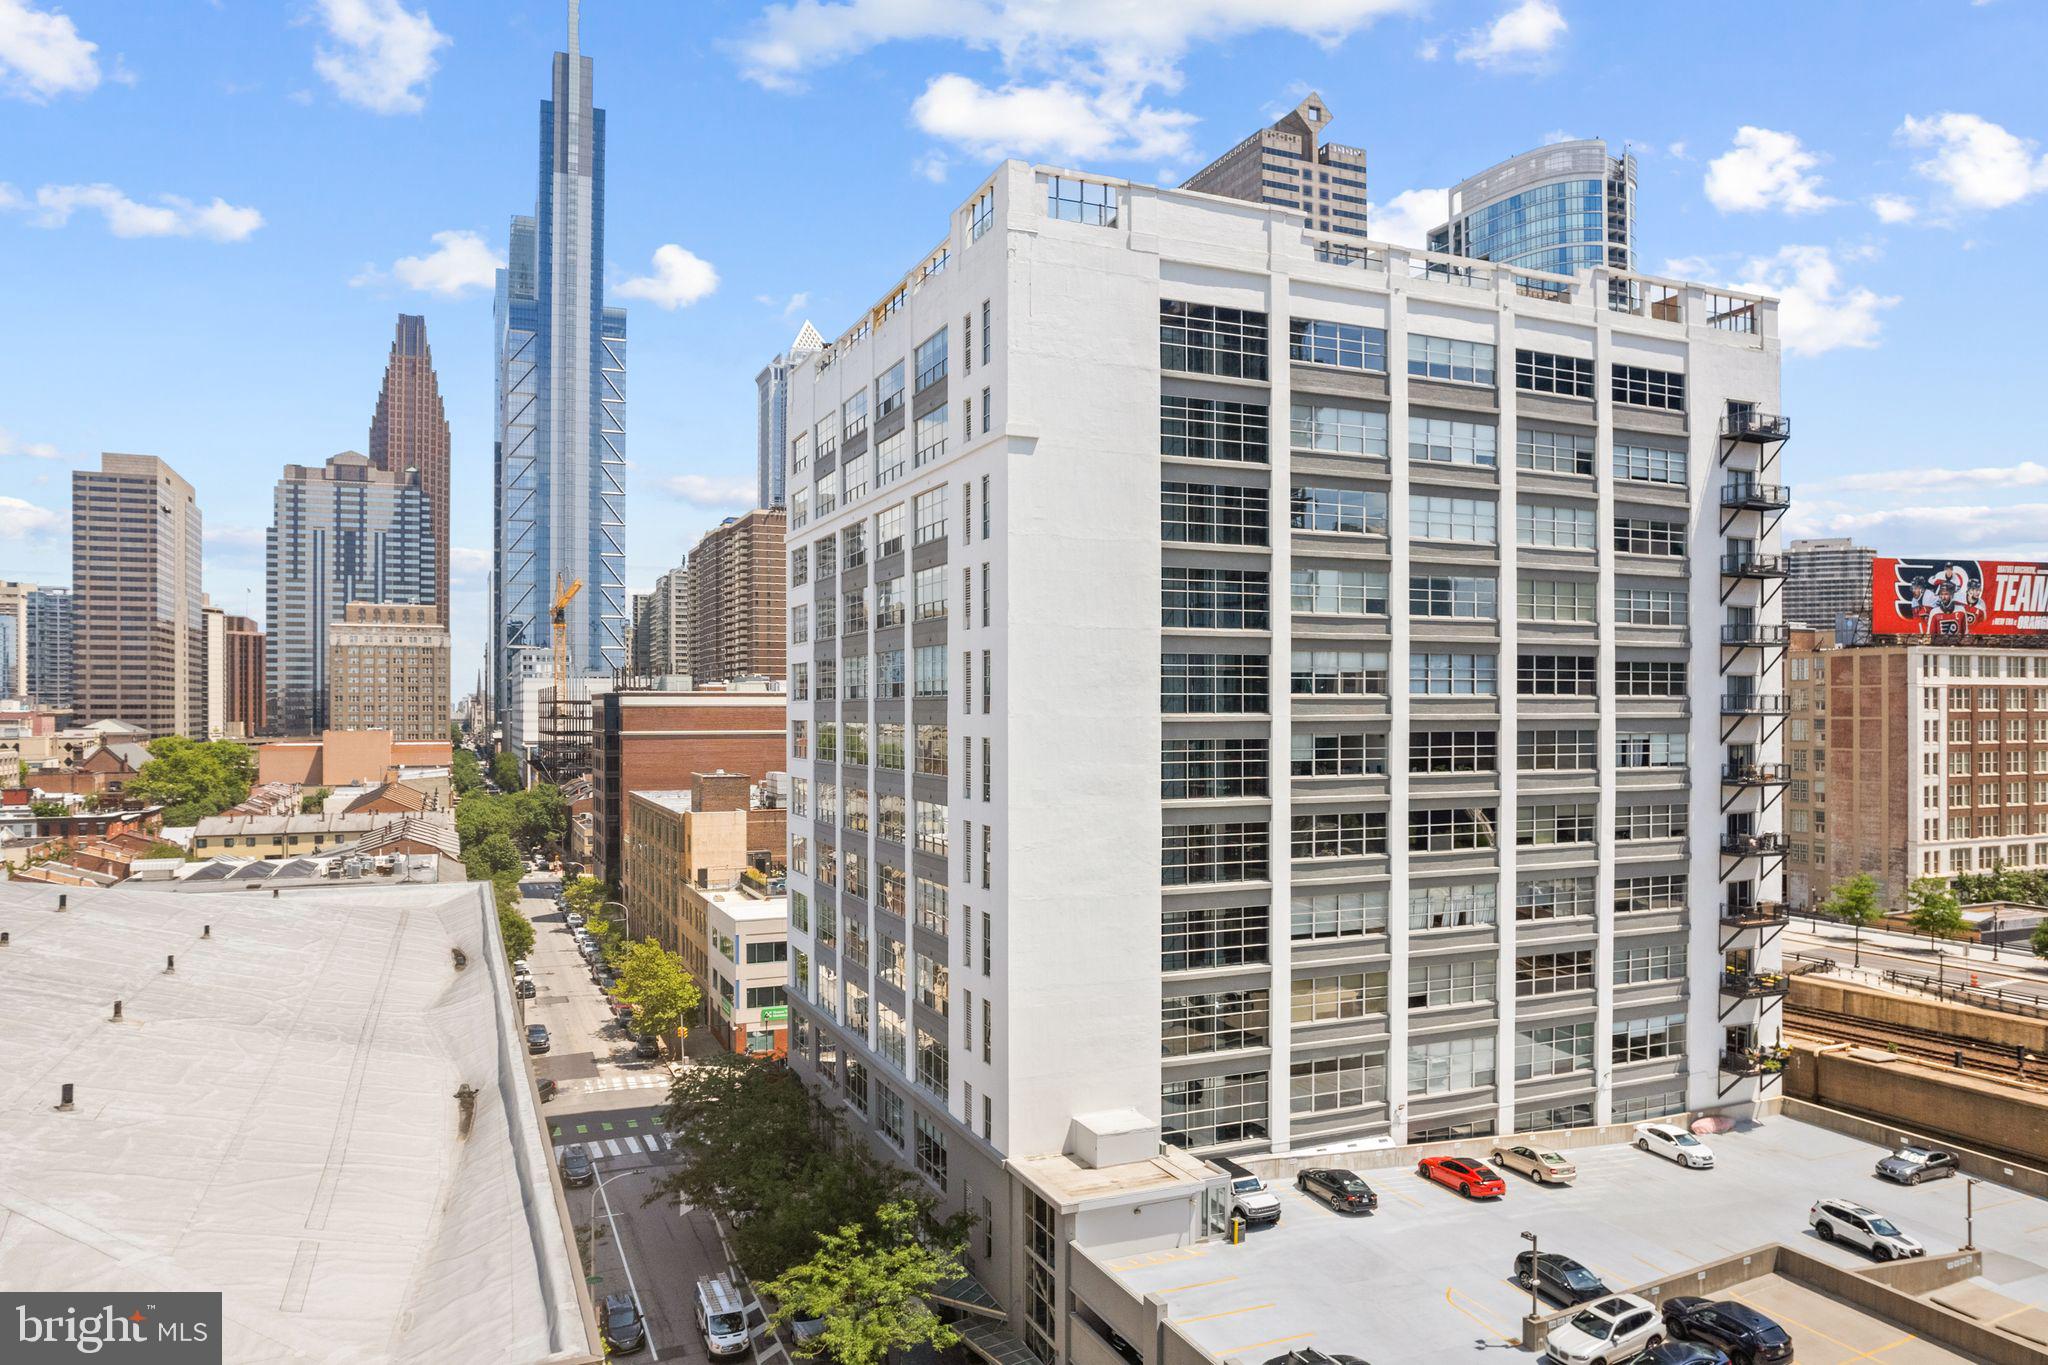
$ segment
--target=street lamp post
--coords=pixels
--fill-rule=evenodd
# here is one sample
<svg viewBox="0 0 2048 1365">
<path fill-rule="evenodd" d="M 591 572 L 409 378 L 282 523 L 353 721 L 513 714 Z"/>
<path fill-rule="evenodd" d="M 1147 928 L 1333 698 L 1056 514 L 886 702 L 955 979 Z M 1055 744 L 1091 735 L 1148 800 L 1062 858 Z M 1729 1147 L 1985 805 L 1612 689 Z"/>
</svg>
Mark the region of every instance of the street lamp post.
<svg viewBox="0 0 2048 1365">
<path fill-rule="evenodd" d="M 1540 1247 L 1538 1235 L 1532 1231 L 1521 1231 L 1521 1237 L 1531 1245 L 1529 1277 L 1530 1303 L 1529 1317 L 1532 1323 L 1540 1316 L 1540 1302 L 1538 1288 L 1540 1277 Z"/>
<path fill-rule="evenodd" d="M 1965 1251 L 1974 1251 L 1974 1190 L 1981 1181 L 1972 1177 L 1966 1177 L 1966 1240 L 1961 1249 Z"/>
<path fill-rule="evenodd" d="M 630 910 L 623 902 L 615 901 L 606 901 L 601 903 L 599 908 L 604 908 L 612 906 L 616 906 L 621 910 L 625 927 L 624 936 L 629 942 L 632 938 L 630 924 Z"/>
</svg>

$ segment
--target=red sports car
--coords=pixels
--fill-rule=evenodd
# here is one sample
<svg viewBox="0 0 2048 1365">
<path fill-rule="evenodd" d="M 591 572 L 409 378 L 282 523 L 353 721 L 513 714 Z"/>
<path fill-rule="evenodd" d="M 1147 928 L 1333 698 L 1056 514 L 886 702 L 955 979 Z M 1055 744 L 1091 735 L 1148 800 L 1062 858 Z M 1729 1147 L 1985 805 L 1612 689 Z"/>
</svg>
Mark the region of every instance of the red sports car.
<svg viewBox="0 0 2048 1365">
<path fill-rule="evenodd" d="M 1423 1158 L 1418 1165 L 1418 1174 L 1424 1178 L 1450 1187 L 1468 1198 L 1500 1198 L 1506 1195 L 1505 1181 L 1488 1166 L 1477 1160 L 1452 1156 Z"/>
</svg>

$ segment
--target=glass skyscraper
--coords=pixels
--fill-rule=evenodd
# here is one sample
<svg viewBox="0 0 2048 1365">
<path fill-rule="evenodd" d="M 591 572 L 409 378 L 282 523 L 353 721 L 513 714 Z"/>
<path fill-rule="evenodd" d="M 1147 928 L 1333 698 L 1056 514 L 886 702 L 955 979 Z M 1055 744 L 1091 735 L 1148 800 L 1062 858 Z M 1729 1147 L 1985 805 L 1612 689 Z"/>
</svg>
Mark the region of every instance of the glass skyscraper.
<svg viewBox="0 0 2048 1365">
<path fill-rule="evenodd" d="M 499 706 L 509 705 L 509 670 L 516 650 L 550 644 L 550 612 L 557 581 L 583 583 L 566 613 L 573 673 L 607 675 L 626 664 L 628 616 L 625 586 L 625 481 L 626 313 L 603 304 L 605 112 L 592 104 L 592 62 L 579 51 L 577 4 L 570 0 L 568 52 L 553 56 L 552 97 L 540 105 L 538 196 L 534 214 L 512 219 L 508 265 L 497 273 L 495 309 L 496 385 L 493 669 Z"/>
<path fill-rule="evenodd" d="M 1635 261 L 1634 220 L 1636 169 L 1633 156 L 1611 157 L 1603 140 L 1582 140 L 1549 145 L 1512 158 L 1458 184 L 1449 193 L 1449 221 L 1430 232 L 1428 249 L 1522 268 L 1568 276 L 1600 265 L 1633 272 Z"/>
</svg>

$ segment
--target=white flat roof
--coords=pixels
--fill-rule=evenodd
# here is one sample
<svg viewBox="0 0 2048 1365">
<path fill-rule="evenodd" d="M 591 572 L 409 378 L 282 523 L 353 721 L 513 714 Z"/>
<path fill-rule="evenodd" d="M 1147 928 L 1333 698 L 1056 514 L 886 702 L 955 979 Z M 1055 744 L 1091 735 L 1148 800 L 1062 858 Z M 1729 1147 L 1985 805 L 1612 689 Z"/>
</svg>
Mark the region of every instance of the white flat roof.
<svg viewBox="0 0 2048 1365">
<path fill-rule="evenodd" d="M 201 894 L 131 884 L 104 890 L 0 884 L 0 924 L 12 937 L 0 955 L 0 1278 L 13 1291 L 219 1290 L 224 1296 L 226 1361 L 585 1361 L 597 1357 L 531 1084 L 488 889 L 481 884 L 317 887 L 277 897 L 241 891 Z M 476 1088 L 472 1130 L 460 1137 L 457 1089 Z M 76 1085 L 74 1110 L 54 1109 L 65 1082 Z M 114 998 L 123 1000 L 124 1022 L 109 1022 Z"/>
</svg>

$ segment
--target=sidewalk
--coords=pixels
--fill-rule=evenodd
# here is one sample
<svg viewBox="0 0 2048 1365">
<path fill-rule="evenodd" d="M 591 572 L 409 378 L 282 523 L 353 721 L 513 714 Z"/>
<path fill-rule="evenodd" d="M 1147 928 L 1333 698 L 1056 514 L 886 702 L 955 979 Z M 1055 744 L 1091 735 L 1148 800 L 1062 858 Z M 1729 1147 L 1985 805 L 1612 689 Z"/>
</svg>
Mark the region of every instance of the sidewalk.
<svg viewBox="0 0 2048 1365">
<path fill-rule="evenodd" d="M 1888 930 L 1865 928 L 1860 938 L 1866 949 L 1874 948 L 1922 957 L 1931 968 L 1937 953 L 1953 961 L 1969 961 L 1995 965 L 2001 970 L 2048 977 L 2048 959 L 2037 958 L 2026 944 L 2003 944 L 1995 951 L 1989 945 L 1950 941 L 1933 941 L 1922 935 Z M 1851 926 L 1828 920 L 1794 916 L 1789 927 L 1793 932 L 1841 945 L 1854 945 L 1857 935 Z"/>
</svg>

